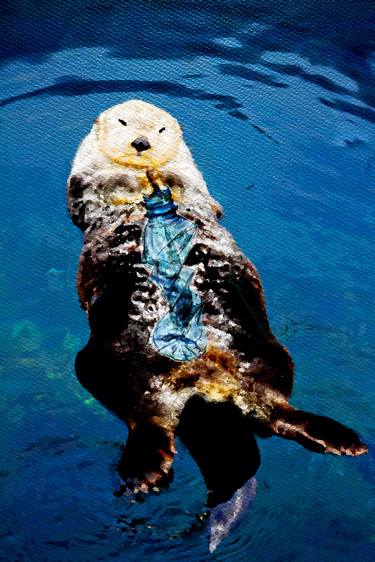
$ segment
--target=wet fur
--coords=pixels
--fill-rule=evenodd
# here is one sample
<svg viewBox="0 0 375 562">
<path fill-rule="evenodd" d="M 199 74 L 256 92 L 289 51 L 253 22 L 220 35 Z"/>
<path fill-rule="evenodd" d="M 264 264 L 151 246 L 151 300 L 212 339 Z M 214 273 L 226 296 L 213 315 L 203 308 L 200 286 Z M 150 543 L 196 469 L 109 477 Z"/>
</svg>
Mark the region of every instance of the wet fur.
<svg viewBox="0 0 375 562">
<path fill-rule="evenodd" d="M 160 289 L 150 279 L 150 271 L 142 262 L 142 232 L 145 221 L 143 205 L 139 201 L 129 202 L 128 193 L 145 185 L 142 173 L 113 164 L 101 154 L 95 143 L 95 135 L 90 133 L 78 152 L 68 184 L 68 205 L 73 222 L 85 233 L 78 275 L 78 290 L 81 304 L 88 316 L 91 332 L 89 343 L 77 356 L 76 371 L 80 382 L 110 410 L 128 424 L 129 436 L 119 467 L 124 480 L 133 488 L 145 491 L 160 486 L 171 478 L 171 467 L 175 450 L 175 436 L 179 434 L 196 459 L 211 490 L 211 501 L 224 501 L 256 471 L 259 452 L 252 436 L 254 432 L 264 437 L 275 435 L 294 440 L 313 451 L 355 455 L 367 451 L 353 431 L 330 419 L 296 410 L 287 403 L 293 384 L 293 363 L 287 350 L 273 335 L 267 318 L 263 292 L 259 276 L 254 266 L 240 251 L 230 235 L 217 221 L 221 207 L 211 198 L 184 142 L 175 158 L 158 171 L 159 177 L 179 193 L 179 213 L 197 224 L 197 234 L 186 264 L 196 269 L 192 286 L 204 302 L 203 320 L 209 343 L 206 353 L 194 361 L 178 363 L 158 354 L 150 342 L 152 327 L 168 310 Z M 224 427 L 230 428 L 233 441 L 243 449 L 234 455 L 232 470 L 228 461 L 230 441 Z M 226 467 L 230 480 L 224 484 L 215 479 L 218 461 Z M 210 428 L 211 436 L 205 431 L 203 440 L 197 433 L 196 419 L 204 420 L 205 428 Z M 212 432 L 221 426 L 222 446 Z M 241 459 L 255 458 L 254 463 L 246 462 L 247 470 L 241 469 Z M 209 462 L 205 451 L 210 442 L 213 462 Z M 210 424 L 220 411 L 221 423 Z"/>
</svg>

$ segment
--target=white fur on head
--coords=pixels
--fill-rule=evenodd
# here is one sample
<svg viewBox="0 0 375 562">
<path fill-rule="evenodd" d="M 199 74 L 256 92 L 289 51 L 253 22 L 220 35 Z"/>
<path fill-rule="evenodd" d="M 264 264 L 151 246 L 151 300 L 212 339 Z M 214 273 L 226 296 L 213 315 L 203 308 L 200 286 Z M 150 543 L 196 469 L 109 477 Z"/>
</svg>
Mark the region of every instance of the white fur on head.
<svg viewBox="0 0 375 562">
<path fill-rule="evenodd" d="M 190 152 L 183 139 L 181 129 L 176 119 L 163 110 L 139 100 L 131 100 L 112 107 L 103 112 L 95 122 L 91 131 L 81 144 L 77 152 L 72 169 L 71 176 L 79 176 L 87 186 L 88 193 L 82 199 L 101 200 L 114 205 L 137 203 L 142 201 L 142 194 L 151 190 L 146 178 L 146 169 L 151 169 L 162 179 L 172 180 L 172 192 L 175 187 L 178 191 L 178 203 L 180 207 L 194 211 L 203 218 L 212 219 L 215 215 L 214 207 L 218 208 L 217 204 L 211 197 L 202 176 L 196 166 Z M 130 143 L 141 136 L 148 139 L 150 148 L 139 153 Z"/>
<path fill-rule="evenodd" d="M 149 168 L 158 169 L 164 164 L 172 159 L 182 141 L 182 133 L 177 120 L 163 110 L 140 100 L 131 100 L 112 107 L 103 112 L 97 120 L 95 126 L 99 148 L 115 163 L 133 168 L 145 169 Z M 146 138 L 150 146 L 146 151 L 138 152 L 132 144 L 138 138 Z"/>
</svg>

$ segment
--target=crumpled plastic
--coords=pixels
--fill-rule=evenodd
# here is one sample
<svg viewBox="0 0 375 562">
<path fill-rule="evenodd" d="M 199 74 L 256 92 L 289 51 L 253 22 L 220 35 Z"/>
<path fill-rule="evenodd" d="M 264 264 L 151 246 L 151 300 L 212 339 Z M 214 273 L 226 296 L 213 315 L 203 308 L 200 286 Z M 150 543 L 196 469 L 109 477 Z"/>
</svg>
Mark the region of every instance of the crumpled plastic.
<svg viewBox="0 0 375 562">
<path fill-rule="evenodd" d="M 142 262 L 152 266 L 151 280 L 162 289 L 169 306 L 169 312 L 157 322 L 151 335 L 152 341 L 159 353 L 177 361 L 187 361 L 197 358 L 205 351 L 207 343 L 205 332 L 201 321 L 203 302 L 197 293 L 193 291 L 190 287 L 194 273 L 194 269 L 184 265 L 193 243 L 193 239 L 197 228 L 194 222 L 184 218 L 177 214 L 177 208 L 169 188 L 158 189 L 154 186 L 154 191 L 152 195 L 144 198 L 147 220 L 143 234 L 143 249 Z"/>
</svg>

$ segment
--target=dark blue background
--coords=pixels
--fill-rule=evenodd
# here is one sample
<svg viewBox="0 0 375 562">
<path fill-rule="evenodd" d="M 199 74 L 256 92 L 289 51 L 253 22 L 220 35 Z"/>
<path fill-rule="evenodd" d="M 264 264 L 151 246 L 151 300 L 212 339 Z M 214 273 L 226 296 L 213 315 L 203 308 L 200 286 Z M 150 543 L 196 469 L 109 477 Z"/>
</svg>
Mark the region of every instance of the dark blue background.
<svg viewBox="0 0 375 562">
<path fill-rule="evenodd" d="M 254 261 L 263 279 L 270 318 L 276 335 L 291 349 L 297 367 L 293 404 L 336 418 L 359 431 L 371 448 L 368 456 L 355 459 L 316 456 L 292 443 L 274 439 L 260 442 L 262 456 L 257 495 L 240 526 L 231 533 L 211 558 L 215 560 L 369 561 L 375 559 L 374 438 L 375 390 L 372 377 L 374 355 L 373 210 L 375 153 L 374 144 L 374 9 L 371 1 L 142 1 L 12 1 L 1 4 L 0 162 L 2 183 L 0 235 L 1 269 L 0 279 L 1 431 L 0 471 L 2 502 L 0 559 L 9 561 L 208 560 L 208 528 L 197 525 L 196 515 L 204 509 L 205 491 L 199 471 L 181 445 L 176 459 L 174 483 L 168 491 L 141 504 L 113 497 L 118 483 L 115 467 L 127 430 L 80 387 L 72 372 L 75 353 L 87 339 L 88 327 L 76 297 L 75 274 L 82 236 L 70 222 L 65 209 L 65 186 L 76 147 L 102 109 L 126 99 L 141 98 L 171 111 L 183 125 L 187 141 L 211 191 L 225 208 L 225 223 L 247 255 Z"/>
</svg>

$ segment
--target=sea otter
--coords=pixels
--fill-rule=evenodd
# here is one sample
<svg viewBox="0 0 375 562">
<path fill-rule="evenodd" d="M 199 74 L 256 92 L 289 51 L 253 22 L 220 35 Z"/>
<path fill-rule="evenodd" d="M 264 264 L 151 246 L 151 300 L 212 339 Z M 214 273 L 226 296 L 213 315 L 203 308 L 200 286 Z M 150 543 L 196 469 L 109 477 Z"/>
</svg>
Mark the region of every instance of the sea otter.
<svg viewBox="0 0 375 562">
<path fill-rule="evenodd" d="M 163 110 L 139 100 L 131 100 L 107 109 L 96 119 L 91 131 L 79 147 L 68 182 L 68 206 L 72 221 L 85 233 L 78 275 L 78 290 L 81 305 L 88 315 L 91 333 L 88 343 L 76 357 L 76 373 L 80 382 L 98 400 L 127 424 L 129 435 L 119 465 L 120 473 L 128 486 L 136 491 L 156 490 L 171 478 L 176 434 L 184 442 L 200 467 L 209 491 L 209 506 L 225 501 L 258 469 L 260 458 L 254 434 L 264 437 L 275 435 L 296 441 L 314 452 L 356 456 L 368 451 L 354 431 L 329 418 L 296 409 L 288 403 L 293 383 L 293 362 L 287 350 L 274 336 L 267 318 L 262 286 L 257 270 L 238 248 L 228 231 L 220 225 L 221 207 L 211 196 L 184 140 L 177 120 Z M 175 286 L 166 262 L 163 270 L 157 268 L 157 256 L 152 261 L 145 259 L 145 229 L 151 219 L 146 207 L 156 192 L 168 193 L 174 216 L 194 230 L 180 266 L 189 272 L 187 286 L 179 285 L 186 298 L 175 323 L 183 319 L 185 334 L 193 311 L 200 310 L 195 320 L 200 331 L 200 345 L 185 359 L 169 346 L 167 354 L 154 338 L 156 327 L 171 311 L 177 298 L 169 296 Z M 181 269 L 174 272 L 181 281 Z"/>
</svg>

